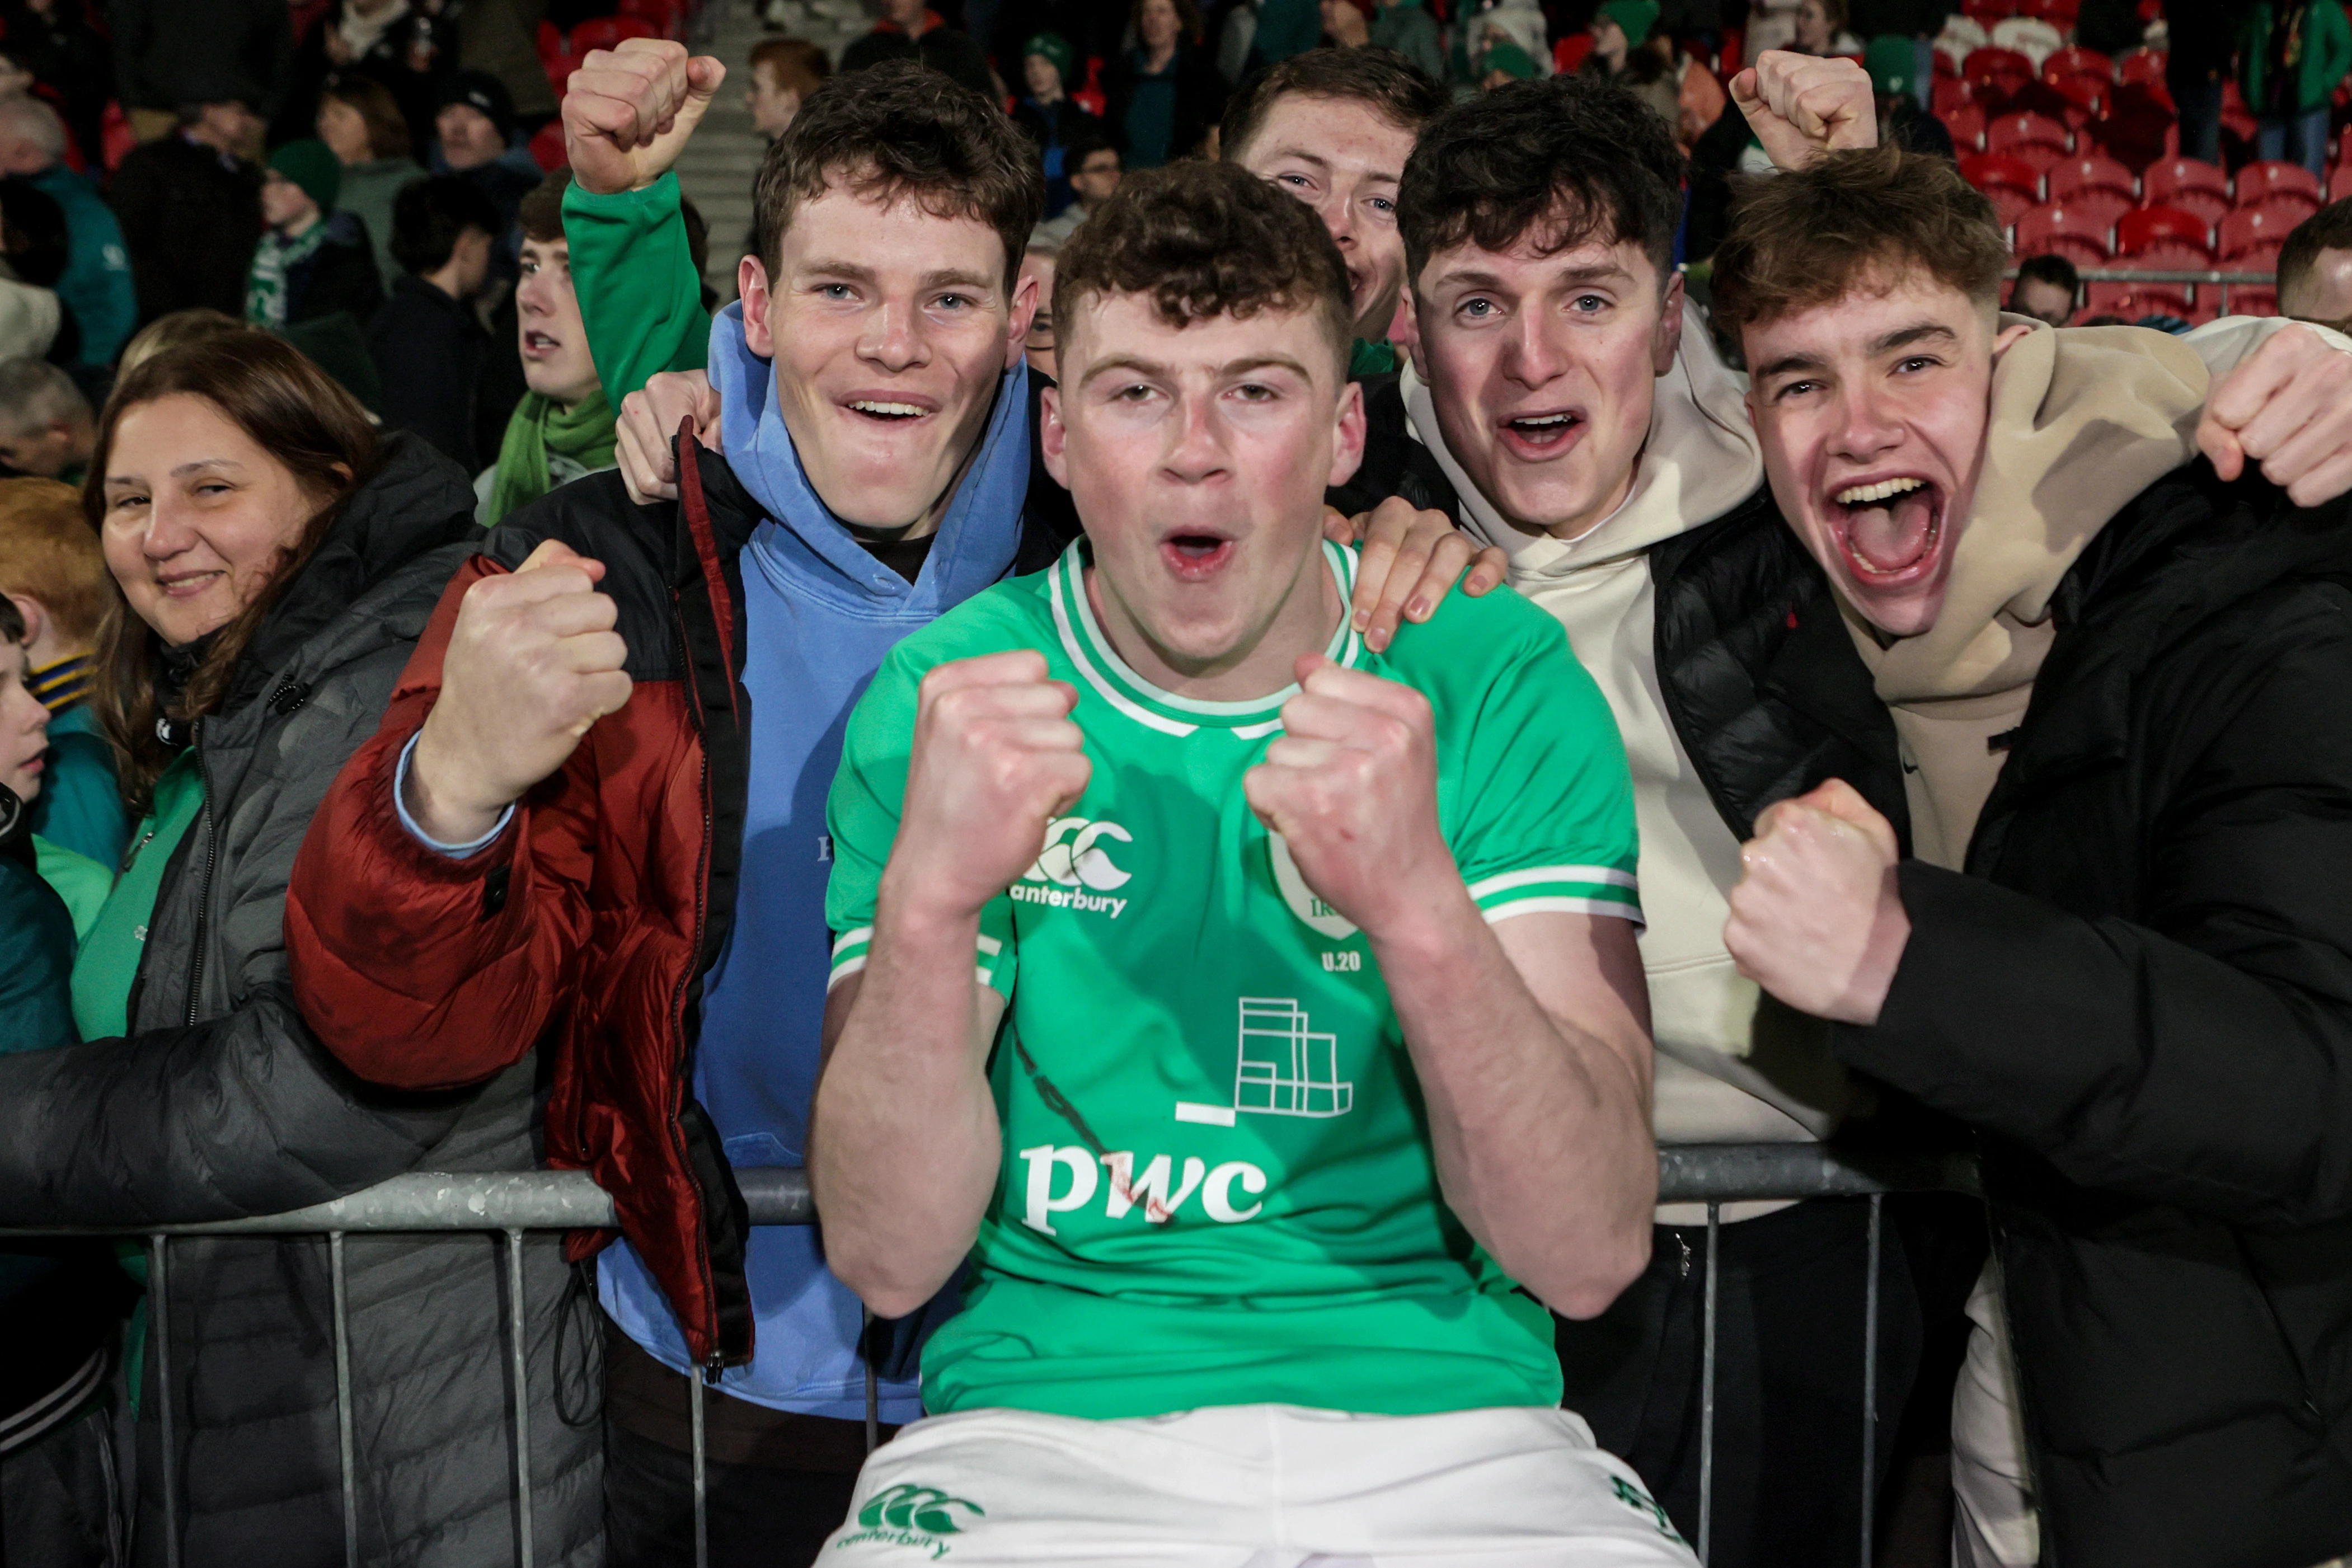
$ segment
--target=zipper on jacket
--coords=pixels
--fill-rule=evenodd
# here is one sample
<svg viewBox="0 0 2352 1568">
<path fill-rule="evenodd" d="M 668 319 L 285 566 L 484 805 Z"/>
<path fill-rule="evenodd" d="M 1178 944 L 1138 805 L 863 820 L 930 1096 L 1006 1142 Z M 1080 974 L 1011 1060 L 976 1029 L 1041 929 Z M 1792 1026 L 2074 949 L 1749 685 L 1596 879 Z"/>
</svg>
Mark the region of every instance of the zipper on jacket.
<svg viewBox="0 0 2352 1568">
<path fill-rule="evenodd" d="M 669 1012 L 677 1054 L 676 1087 L 667 1127 L 682 1166 L 691 1175 L 694 1165 L 680 1122 L 690 1089 L 692 1052 L 688 1043 L 683 1012 L 685 994 L 703 967 L 709 892 L 708 883 L 713 819 L 710 799 L 709 739 L 699 684 L 696 679 L 681 612 L 673 609 L 673 628 L 676 654 L 688 690 L 698 741 L 698 788 L 701 826 L 698 853 L 692 959 L 674 988 Z M 723 1366 L 720 1321 L 710 1263 L 708 1235 L 713 1194 L 702 1192 L 701 1237 L 691 1249 L 707 1306 L 710 1350 L 706 1361 L 706 1381 L 715 1383 Z"/>
<path fill-rule="evenodd" d="M 199 898 L 184 1021 L 191 1028 L 198 1023 L 200 990 L 205 970 L 205 942 L 209 922 L 211 892 L 218 849 L 215 803 L 201 743 L 203 718 L 193 721 L 191 745 L 195 749 L 200 784 L 205 795 L 200 825 L 205 834 L 205 858 L 199 884 Z"/>
</svg>

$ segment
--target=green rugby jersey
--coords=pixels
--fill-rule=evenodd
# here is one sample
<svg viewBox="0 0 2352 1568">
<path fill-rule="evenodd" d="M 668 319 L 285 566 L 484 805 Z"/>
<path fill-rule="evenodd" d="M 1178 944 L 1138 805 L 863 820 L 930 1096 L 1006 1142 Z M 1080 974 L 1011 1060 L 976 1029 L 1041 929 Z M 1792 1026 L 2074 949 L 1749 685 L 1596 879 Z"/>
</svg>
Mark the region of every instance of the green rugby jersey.
<svg viewBox="0 0 2352 1568">
<path fill-rule="evenodd" d="M 1242 778 L 1263 756 L 1293 688 L 1248 703 L 1191 700 L 1154 689 L 1116 656 L 1087 605 L 1083 541 L 1046 572 L 997 584 L 898 645 L 853 714 L 829 803 L 835 981 L 864 964 L 877 888 L 900 812 L 921 677 L 937 664 L 1014 648 L 1036 648 L 1071 686 L 1093 773 L 1083 797 L 1049 826 L 1038 861 L 982 912 L 977 973 L 1010 999 L 990 1071 L 1006 1141 L 1000 1183 L 979 1232 L 964 1309 L 938 1331 L 924 1353 L 924 1397 L 932 1413 L 1001 1406 L 1097 1419 L 1269 1402 L 1391 1415 L 1559 1401 L 1549 1315 L 1480 1250 L 1441 1199 L 1418 1083 L 1374 956 L 1362 934 L 1307 889 L 1282 845 L 1247 808 Z M 1639 917 L 1630 778 L 1613 718 L 1553 618 L 1511 593 L 1454 596 L 1375 655 L 1342 622 L 1329 657 L 1423 690 L 1433 707 L 1440 824 L 1469 890 L 1490 921 L 1543 910 Z M 1353 589 L 1353 552 L 1325 546 L 1343 602 Z"/>
</svg>

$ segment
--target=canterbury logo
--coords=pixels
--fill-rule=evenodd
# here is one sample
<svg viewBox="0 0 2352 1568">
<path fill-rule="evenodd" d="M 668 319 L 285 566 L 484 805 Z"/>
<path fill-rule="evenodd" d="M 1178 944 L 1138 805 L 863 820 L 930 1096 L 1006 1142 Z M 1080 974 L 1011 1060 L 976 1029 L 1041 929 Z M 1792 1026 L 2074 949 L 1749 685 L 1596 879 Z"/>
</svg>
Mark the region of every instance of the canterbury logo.
<svg viewBox="0 0 2352 1568">
<path fill-rule="evenodd" d="M 856 1516 L 860 1526 L 868 1530 L 886 1528 L 919 1531 L 935 1536 L 959 1533 L 961 1528 L 951 1510 L 958 1509 L 968 1510 L 971 1517 L 985 1517 L 981 1505 L 950 1495 L 938 1489 L 901 1482 L 876 1494 Z"/>
<path fill-rule="evenodd" d="M 1023 879 L 1073 889 L 1081 887 L 1099 892 L 1114 890 L 1130 880 L 1130 874 L 1115 865 L 1099 841 L 1106 839 L 1131 844 L 1131 835 L 1114 823 L 1067 816 L 1055 819 L 1048 823 L 1043 851 Z"/>
</svg>

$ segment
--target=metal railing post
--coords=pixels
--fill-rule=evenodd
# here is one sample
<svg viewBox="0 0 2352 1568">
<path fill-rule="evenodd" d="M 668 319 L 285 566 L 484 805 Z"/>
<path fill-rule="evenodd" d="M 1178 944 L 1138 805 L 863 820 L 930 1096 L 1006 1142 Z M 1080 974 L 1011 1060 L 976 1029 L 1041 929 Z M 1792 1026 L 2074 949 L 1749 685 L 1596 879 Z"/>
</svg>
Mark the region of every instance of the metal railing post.
<svg viewBox="0 0 2352 1568">
<path fill-rule="evenodd" d="M 709 1541 L 706 1430 L 703 1382 L 698 1369 L 688 1373 L 690 1434 L 694 1538 L 696 1568 L 709 1568 Z"/>
<path fill-rule="evenodd" d="M 1869 1195 L 1867 1261 L 1868 1273 L 1865 1292 L 1861 1538 L 1860 1568 L 1872 1568 L 1874 1541 L 1875 1481 L 1875 1443 L 1878 1419 L 1876 1382 L 1880 1318 L 1880 1275 L 1882 1239 L 1882 1195 L 1874 1194 Z"/>
<path fill-rule="evenodd" d="M 1715 1455 L 1717 1342 L 1718 1271 L 1720 1250 L 1720 1204 L 1708 1202 L 1703 1314 L 1703 1350 L 1699 1520 L 1696 1552 L 1702 1565 L 1708 1562 L 1711 1548 Z"/>
<path fill-rule="evenodd" d="M 526 1341 L 527 1332 L 522 1252 L 525 1231 L 511 1227 L 505 1230 L 509 1297 L 508 1316 L 516 1435 L 514 1443 L 519 1561 L 522 1568 L 536 1568 L 532 1475 Z"/>
<path fill-rule="evenodd" d="M 177 1501 L 178 1479 L 170 1343 L 167 1271 L 167 1235 L 156 1234 L 149 1237 L 149 1336 L 154 1347 L 159 1417 L 165 1563 L 168 1568 L 180 1568 L 181 1553 Z"/>
<path fill-rule="evenodd" d="M 359 1559 L 353 1398 L 351 1364 L 344 1233 L 332 1231 L 329 1237 L 336 1381 L 340 1474 L 346 1568 L 358 1568 Z"/>
</svg>

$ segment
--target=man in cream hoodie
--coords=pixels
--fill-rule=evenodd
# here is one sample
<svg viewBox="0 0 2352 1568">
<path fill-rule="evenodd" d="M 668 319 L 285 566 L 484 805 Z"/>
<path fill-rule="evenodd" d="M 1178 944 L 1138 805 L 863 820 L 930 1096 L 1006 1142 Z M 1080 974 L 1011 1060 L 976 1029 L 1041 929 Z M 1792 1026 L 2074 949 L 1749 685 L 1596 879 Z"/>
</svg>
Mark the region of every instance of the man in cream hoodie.
<svg viewBox="0 0 2352 1568">
<path fill-rule="evenodd" d="M 1969 1308 L 1979 1326 L 1955 1412 L 1956 1560 L 1963 1568 L 2053 1562 L 2077 1568 L 2303 1568 L 2352 1551 L 2351 1144 L 2342 1064 L 2352 1055 L 2352 510 L 2340 499 L 2340 454 L 2274 483 L 2305 458 L 2258 419 L 2223 433 L 2243 405 L 2191 345 L 2115 330 L 2054 333 L 1996 312 L 2003 248 L 1992 208 L 1944 163 L 1884 149 L 1835 153 L 1757 196 L 1717 254 L 1716 305 L 1755 370 L 1750 398 L 1778 509 L 1833 602 L 1826 640 L 1773 674 L 1795 700 L 1842 704 L 1859 684 L 1890 718 L 1859 781 L 1832 778 L 1758 816 L 1725 937 L 1743 973 L 1832 1027 L 1837 1056 L 1978 1130 L 1998 1261 Z M 1737 621 L 1800 574 L 1720 579 L 1711 608 Z M 2344 402 L 2352 370 L 2323 352 L 2294 378 Z"/>
<path fill-rule="evenodd" d="M 1767 997 L 1737 970 L 1721 937 L 1743 837 L 1759 809 L 1830 773 L 1856 771 L 1867 753 L 1852 725 L 1778 703 L 1763 684 L 1727 708 L 1711 680 L 1724 637 L 1806 637 L 1836 624 L 1786 605 L 1761 627 L 1708 627 L 1691 584 L 1695 541 L 1724 531 L 1782 539 L 1738 378 L 1717 360 L 1667 264 L 1679 208 L 1680 158 L 1636 100 L 1577 78 L 1506 89 L 1450 110 L 1423 132 L 1399 194 L 1417 341 L 1401 384 L 1419 466 L 1442 470 L 1468 532 L 1508 554 L 1512 585 L 1557 615 L 1621 723 L 1634 776 L 1648 928 L 1642 940 L 1657 1044 L 1655 1120 L 1661 1143 L 1802 1142 L 1822 1139 L 1867 1095 L 1830 1056 L 1825 1026 Z M 1833 1561 L 1849 1552 L 1857 1525 L 1864 1231 L 1850 1205 L 1727 1205 L 1713 1542 L 1717 1563 Z M 1599 1326 L 1562 1329 L 1574 1405 L 1637 1465 L 1687 1532 L 1697 1516 L 1698 1290 L 1703 1209 L 1664 1209 L 1651 1272 Z M 1733 87 L 1775 158 L 1792 165 L 1823 146 L 1874 142 L 1868 80 L 1848 62 L 1768 56 Z M 2292 430 L 2305 426 L 2315 395 L 2294 376 L 2316 344 L 2284 343 L 2247 365 L 2246 396 Z M 1916 1309 L 1891 1247 L 1879 1409 L 1898 1412 L 1918 1333 Z M 2197 349 L 2233 364 L 2267 329 L 2239 323 Z M 1759 779 L 1741 758 L 1781 747 L 1803 762 L 1797 773 Z M 1764 1442 L 1765 1408 L 1791 1429 Z M 1854 721 L 1864 731 L 1886 721 L 1874 706 Z M 2310 426 L 2341 447 L 2345 430 Z"/>
</svg>

